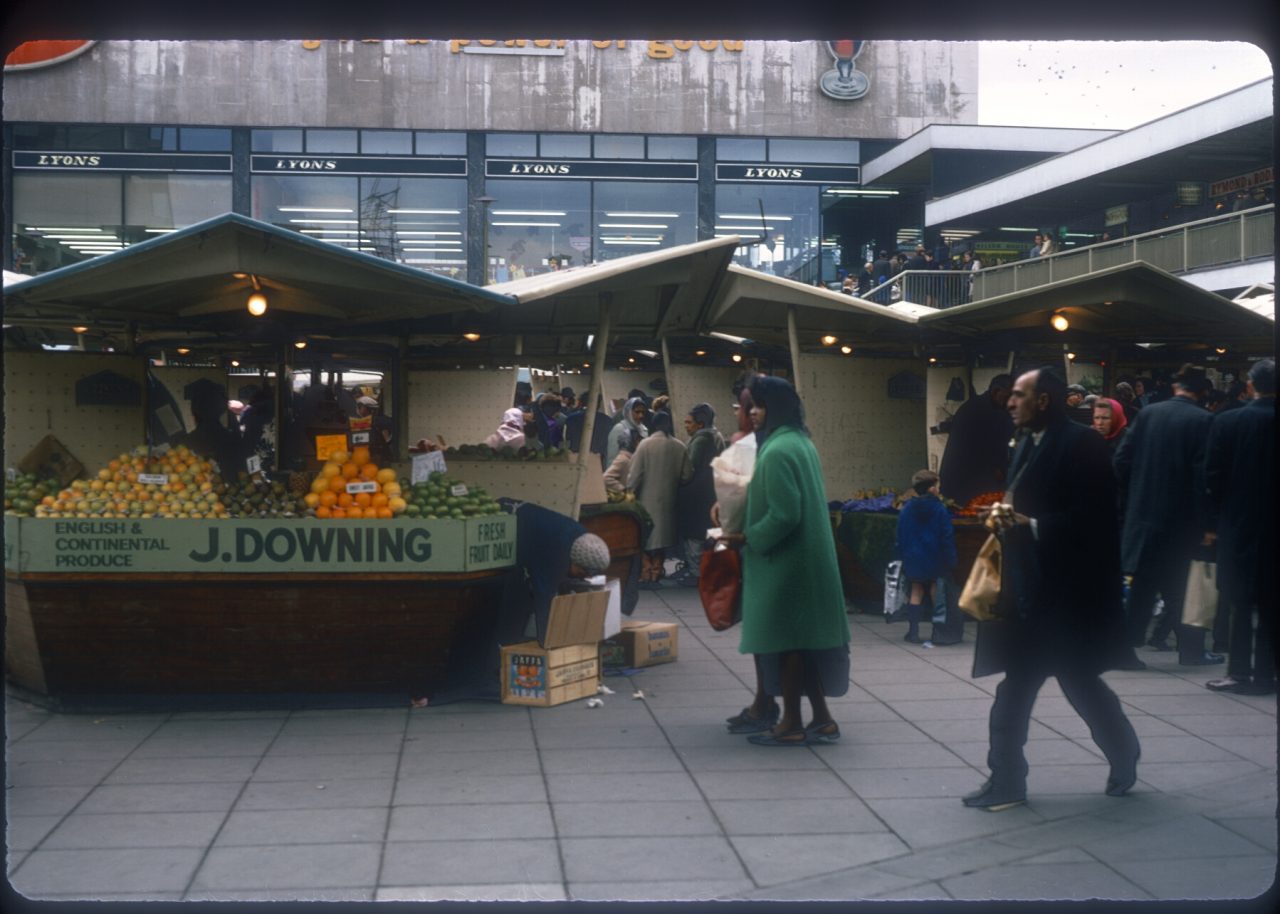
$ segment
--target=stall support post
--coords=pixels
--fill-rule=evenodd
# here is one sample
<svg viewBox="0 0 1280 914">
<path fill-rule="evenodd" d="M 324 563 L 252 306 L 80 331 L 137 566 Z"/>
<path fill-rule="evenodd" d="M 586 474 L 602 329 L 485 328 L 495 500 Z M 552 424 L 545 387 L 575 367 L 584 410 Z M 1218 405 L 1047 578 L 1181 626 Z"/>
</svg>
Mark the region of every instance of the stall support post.
<svg viewBox="0 0 1280 914">
<path fill-rule="evenodd" d="M 403 454 L 407 454 L 409 427 L 409 419 L 407 406 L 408 394 L 408 364 L 409 344 L 407 337 L 401 337 L 398 344 L 396 361 L 393 367 L 394 387 L 394 396 L 391 404 L 395 417 L 395 449 L 392 456 L 397 463 Z"/>
<path fill-rule="evenodd" d="M 602 388 L 611 322 L 611 293 L 601 293 L 599 297 L 599 316 L 591 367 L 591 379 L 588 389 L 586 409 L 576 462 L 578 469 L 578 480 L 575 491 L 572 517 L 577 517 L 581 506 L 582 481 L 587 469 L 597 410 L 596 404 Z"/>
<path fill-rule="evenodd" d="M 664 335 L 660 340 L 661 355 L 663 360 L 664 376 L 667 386 L 666 392 L 671 401 L 668 410 L 674 421 L 677 414 L 674 407 L 681 404 L 674 386 L 667 339 Z M 683 404 L 683 412 L 687 413 L 692 404 Z"/>
<path fill-rule="evenodd" d="M 796 319 L 796 310 L 794 305 L 789 305 L 787 309 L 787 318 L 790 354 L 792 365 L 792 382 L 797 394 L 802 396 L 800 380 L 800 351 Z"/>
</svg>

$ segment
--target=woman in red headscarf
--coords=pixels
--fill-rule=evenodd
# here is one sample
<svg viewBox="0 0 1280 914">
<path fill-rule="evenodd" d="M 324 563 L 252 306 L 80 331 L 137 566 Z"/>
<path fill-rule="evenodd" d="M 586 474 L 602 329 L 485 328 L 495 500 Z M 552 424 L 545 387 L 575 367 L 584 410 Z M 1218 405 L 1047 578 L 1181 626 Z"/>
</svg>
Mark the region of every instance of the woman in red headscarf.
<svg viewBox="0 0 1280 914">
<path fill-rule="evenodd" d="M 1101 434 L 1108 443 L 1113 457 L 1127 433 L 1128 419 L 1121 403 L 1113 399 L 1100 397 L 1095 401 L 1092 422 L 1093 428 Z"/>
</svg>

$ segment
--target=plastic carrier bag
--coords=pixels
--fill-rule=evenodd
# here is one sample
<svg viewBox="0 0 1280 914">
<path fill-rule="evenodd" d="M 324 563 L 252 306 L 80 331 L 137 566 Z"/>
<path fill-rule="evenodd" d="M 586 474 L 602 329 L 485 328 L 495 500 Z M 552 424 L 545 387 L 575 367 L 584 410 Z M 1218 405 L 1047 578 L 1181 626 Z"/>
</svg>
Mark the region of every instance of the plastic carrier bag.
<svg viewBox="0 0 1280 914">
<path fill-rule="evenodd" d="M 904 608 L 907 598 L 907 583 L 902 571 L 902 562 L 897 559 L 888 563 L 886 567 L 884 582 L 884 595 L 883 610 L 886 623 L 901 621 L 907 617 Z"/>
<path fill-rule="evenodd" d="M 745 521 L 747 490 L 753 472 L 756 455 L 756 440 L 754 435 L 748 435 L 727 448 L 711 462 L 715 488 L 719 508 L 720 526 L 725 533 L 741 533 Z"/>
</svg>

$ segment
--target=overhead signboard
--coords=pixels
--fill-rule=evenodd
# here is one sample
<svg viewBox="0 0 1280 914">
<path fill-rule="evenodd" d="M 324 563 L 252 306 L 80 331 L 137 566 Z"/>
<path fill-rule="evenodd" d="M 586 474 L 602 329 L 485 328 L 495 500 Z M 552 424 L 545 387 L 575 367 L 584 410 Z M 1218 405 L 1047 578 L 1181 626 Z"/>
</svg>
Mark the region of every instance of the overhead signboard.
<svg viewBox="0 0 1280 914">
<path fill-rule="evenodd" d="M 1214 182 L 1210 185 L 1210 196 L 1215 197 L 1243 191 L 1248 191 L 1258 187 L 1274 184 L 1274 166 L 1269 166 L 1252 172 Z"/>
<path fill-rule="evenodd" d="M 14 169 L 47 170 L 157 172 L 232 172 L 232 158 L 230 154 L 162 153 L 135 153 L 100 151 L 14 151 L 13 156 Z"/>
<path fill-rule="evenodd" d="M 716 165 L 716 180 L 726 182 L 767 182 L 776 183 L 856 185 L 860 183 L 860 165 L 837 165 L 752 163 L 728 164 L 721 163 Z"/>
<path fill-rule="evenodd" d="M 251 172 L 258 174 L 267 173 L 317 175 L 390 175 L 466 177 L 468 164 L 464 158 L 335 156 L 292 154 L 284 155 L 251 155 Z"/>
<path fill-rule="evenodd" d="M 697 162 L 672 162 L 580 160 L 494 159 L 487 159 L 485 165 L 485 173 L 488 178 L 554 178 L 569 179 L 696 181 L 698 174 Z"/>
</svg>

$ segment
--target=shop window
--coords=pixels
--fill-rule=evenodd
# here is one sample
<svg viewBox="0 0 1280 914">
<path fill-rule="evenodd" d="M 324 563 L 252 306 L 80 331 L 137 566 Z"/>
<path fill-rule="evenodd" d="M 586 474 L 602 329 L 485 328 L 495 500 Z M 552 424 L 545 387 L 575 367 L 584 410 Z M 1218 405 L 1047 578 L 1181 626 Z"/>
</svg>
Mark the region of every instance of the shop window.
<svg viewBox="0 0 1280 914">
<path fill-rule="evenodd" d="M 598 261 L 694 242 L 697 234 L 697 187 L 690 183 L 626 182 L 599 181 L 594 183 L 594 202 L 595 256 Z"/>
<path fill-rule="evenodd" d="M 466 280 L 466 179 L 388 177 L 360 178 L 360 250 L 437 274 Z"/>
<path fill-rule="evenodd" d="M 716 140 L 716 158 L 721 161 L 764 161 L 766 156 L 766 141 L 761 139 L 720 138 Z"/>
<path fill-rule="evenodd" d="M 280 176 L 255 176 L 252 180 L 252 213 L 253 218 L 302 233 L 319 240 L 354 249 L 359 246 L 358 179 L 353 177 Z"/>
<path fill-rule="evenodd" d="M 122 128 L 115 126 L 99 126 L 71 125 L 67 128 L 67 149 L 74 149 L 104 151 L 119 151 L 122 147 Z"/>
<path fill-rule="evenodd" d="M 125 222 L 131 234 L 137 234 L 129 240 L 143 240 L 223 214 L 231 210 L 231 177 L 215 175 L 174 175 L 130 175 L 125 177 Z"/>
<path fill-rule="evenodd" d="M 358 153 L 358 145 L 357 130 L 352 130 L 307 129 L 305 133 L 306 153 L 353 154 Z"/>
<path fill-rule="evenodd" d="M 846 164 L 857 164 L 859 160 L 859 142 L 852 140 L 824 140 L 770 139 L 769 144 L 769 160 L 775 162 L 788 162 Z"/>
<path fill-rule="evenodd" d="M 14 174 L 13 179 L 14 270 L 21 273 L 36 274 L 83 261 L 97 255 L 122 249 L 127 244 L 122 231 L 121 178 L 117 175 L 87 174 Z"/>
<path fill-rule="evenodd" d="M 594 154 L 596 158 L 605 159 L 644 159 L 644 137 L 631 135 L 599 135 L 594 138 Z"/>
<path fill-rule="evenodd" d="M 369 155 L 411 155 L 413 151 L 413 134 L 408 131 L 382 130 L 360 130 L 361 153 Z"/>
<path fill-rule="evenodd" d="M 180 142 L 182 151 L 201 152 L 231 152 L 231 130 L 227 128 L 199 128 L 183 127 L 180 132 Z"/>
<path fill-rule="evenodd" d="M 416 153 L 420 155 L 443 156 L 466 156 L 466 135 L 462 133 L 446 133 L 424 132 L 415 132 L 415 139 Z"/>
<path fill-rule="evenodd" d="M 529 157 L 537 155 L 537 136 L 532 134 L 491 134 L 486 137 L 486 154 L 491 157 L 505 157 L 510 156 Z"/>
<path fill-rule="evenodd" d="M 578 134 L 540 134 L 540 156 L 546 158 L 586 158 L 591 156 L 591 137 Z"/>
<path fill-rule="evenodd" d="M 488 282 L 499 282 L 591 262 L 591 236 L 590 187 L 587 181 L 494 180 L 487 183 L 486 194 L 495 200 L 489 207 L 488 240 L 489 251 Z"/>
<path fill-rule="evenodd" d="M 62 150 L 66 148 L 66 127 L 53 125 L 25 124 L 13 126 L 13 144 L 15 149 L 26 150 Z"/>
<path fill-rule="evenodd" d="M 256 152 L 301 153 L 303 149 L 303 131 L 299 129 L 254 129 L 251 133 L 251 151 Z"/>
<path fill-rule="evenodd" d="M 715 235 L 720 236 L 735 234 L 754 239 L 736 249 L 733 262 L 764 272 L 807 283 L 818 279 L 820 228 L 819 195 L 817 186 L 808 187 L 758 184 L 721 184 L 716 187 Z M 824 274 L 832 273 L 833 260 L 822 264 Z M 825 251 L 821 256 L 831 258 Z"/>
<path fill-rule="evenodd" d="M 178 147 L 178 129 L 174 127 L 141 127 L 126 127 L 122 129 L 123 148 L 128 151 L 153 152 L 176 151 Z"/>
<path fill-rule="evenodd" d="M 649 136 L 648 141 L 648 159 L 683 160 L 691 161 L 697 159 L 697 142 L 695 137 L 689 137 Z"/>
</svg>

